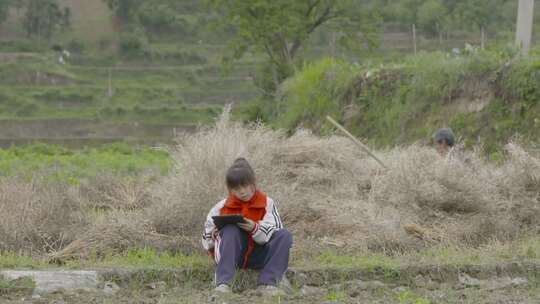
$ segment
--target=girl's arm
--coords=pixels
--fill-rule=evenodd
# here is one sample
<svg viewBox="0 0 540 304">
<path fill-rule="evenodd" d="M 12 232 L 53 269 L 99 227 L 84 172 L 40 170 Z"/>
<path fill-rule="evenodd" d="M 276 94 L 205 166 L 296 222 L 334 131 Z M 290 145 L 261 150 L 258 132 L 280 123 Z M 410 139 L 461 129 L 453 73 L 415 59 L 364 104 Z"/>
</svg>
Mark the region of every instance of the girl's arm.
<svg viewBox="0 0 540 304">
<path fill-rule="evenodd" d="M 266 213 L 263 219 L 257 223 L 252 233 L 252 237 L 255 242 L 260 245 L 266 244 L 270 239 L 275 231 L 283 228 L 283 226 L 275 203 L 272 199 L 267 197 Z"/>
<path fill-rule="evenodd" d="M 202 244 L 204 249 L 208 251 L 212 251 L 214 247 L 215 233 L 217 233 L 217 228 L 213 221 L 212 216 L 217 216 L 220 214 L 220 210 L 223 206 L 225 202 L 225 199 L 217 204 L 212 208 L 208 214 L 205 222 L 203 235 L 202 238 Z"/>
</svg>

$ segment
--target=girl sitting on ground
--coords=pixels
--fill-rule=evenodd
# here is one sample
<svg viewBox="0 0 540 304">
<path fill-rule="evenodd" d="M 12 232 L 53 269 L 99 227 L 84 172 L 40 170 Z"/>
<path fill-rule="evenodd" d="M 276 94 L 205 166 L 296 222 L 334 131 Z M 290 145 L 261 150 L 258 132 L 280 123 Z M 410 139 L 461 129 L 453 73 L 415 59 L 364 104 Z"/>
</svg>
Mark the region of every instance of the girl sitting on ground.
<svg viewBox="0 0 540 304">
<path fill-rule="evenodd" d="M 245 158 L 237 158 L 226 173 L 226 185 L 228 189 L 228 197 L 215 205 L 210 211 L 207 217 L 202 242 L 204 247 L 215 260 L 216 264 L 215 280 L 216 292 L 231 293 L 231 284 L 238 268 L 261 269 L 258 281 L 258 290 L 266 294 L 274 295 L 280 293 L 278 285 L 288 267 L 289 251 L 292 245 L 292 235 L 283 226 L 275 204 L 273 200 L 257 189 L 254 171 Z M 241 215 L 244 219 L 244 223 L 224 225 L 219 231 L 211 217 L 220 215 Z"/>
</svg>

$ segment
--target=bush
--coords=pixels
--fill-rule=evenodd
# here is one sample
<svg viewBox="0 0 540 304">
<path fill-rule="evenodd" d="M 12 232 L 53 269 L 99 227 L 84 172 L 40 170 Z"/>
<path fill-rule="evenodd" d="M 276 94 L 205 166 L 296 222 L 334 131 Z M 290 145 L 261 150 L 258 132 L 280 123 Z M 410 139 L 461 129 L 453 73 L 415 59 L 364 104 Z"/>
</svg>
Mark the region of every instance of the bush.
<svg viewBox="0 0 540 304">
<path fill-rule="evenodd" d="M 540 58 L 533 58 L 523 59 L 516 62 L 507 68 L 503 73 L 502 78 L 499 83 L 503 91 L 502 93 L 504 98 L 509 101 L 518 102 L 523 102 L 526 107 L 531 107 L 536 105 L 540 99 L 540 89 L 538 85 L 540 82 Z"/>
<path fill-rule="evenodd" d="M 171 9 L 170 5 L 163 4 L 148 3 L 143 5 L 138 14 L 138 18 L 141 24 L 153 35 L 158 37 L 163 36 L 170 35 L 181 38 L 188 38 L 196 33 L 191 29 L 188 21 L 178 15 L 178 13 Z"/>
<path fill-rule="evenodd" d="M 280 126 L 290 129 L 300 127 L 304 127 L 317 130 L 321 129 L 325 115 L 340 116 L 341 108 L 343 105 L 341 102 L 345 88 L 358 71 L 358 68 L 332 59 L 325 59 L 317 63 L 306 65 L 302 71 L 284 83 L 281 89 L 286 98 L 278 105 L 280 116 Z"/>
</svg>

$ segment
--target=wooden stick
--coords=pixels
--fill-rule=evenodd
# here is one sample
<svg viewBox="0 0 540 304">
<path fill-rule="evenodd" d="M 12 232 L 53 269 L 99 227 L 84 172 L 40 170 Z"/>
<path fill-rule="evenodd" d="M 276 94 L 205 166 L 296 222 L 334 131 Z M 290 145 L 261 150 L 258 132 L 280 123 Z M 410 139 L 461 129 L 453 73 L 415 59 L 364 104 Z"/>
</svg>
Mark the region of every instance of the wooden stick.
<svg viewBox="0 0 540 304">
<path fill-rule="evenodd" d="M 348 131 L 342 126 L 332 118 L 330 116 L 326 116 L 327 120 L 328 120 L 336 127 L 341 131 L 344 133 L 357 145 L 365 152 L 378 162 L 381 166 L 387 169 L 387 166 L 378 158 L 372 153 L 368 147 L 363 144 L 357 139 Z"/>
<path fill-rule="evenodd" d="M 414 23 L 412 26 L 413 39 L 414 55 L 417 55 L 417 43 L 416 30 L 416 26 Z"/>
</svg>

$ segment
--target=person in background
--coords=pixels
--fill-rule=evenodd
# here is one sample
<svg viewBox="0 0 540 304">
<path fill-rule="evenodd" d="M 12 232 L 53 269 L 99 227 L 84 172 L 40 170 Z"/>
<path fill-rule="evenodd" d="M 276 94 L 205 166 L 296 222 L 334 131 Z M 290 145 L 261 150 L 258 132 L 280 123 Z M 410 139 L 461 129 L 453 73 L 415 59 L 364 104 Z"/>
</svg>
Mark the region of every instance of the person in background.
<svg viewBox="0 0 540 304">
<path fill-rule="evenodd" d="M 66 64 L 66 60 L 70 58 L 71 54 L 68 50 L 64 49 L 62 46 L 58 45 L 53 45 L 51 49 L 58 53 L 58 63 L 64 65 Z"/>
<path fill-rule="evenodd" d="M 449 128 L 440 128 L 433 136 L 433 140 L 436 146 L 437 151 L 441 156 L 445 156 L 449 154 L 453 148 L 455 144 L 455 137 L 453 131 Z"/>
</svg>

